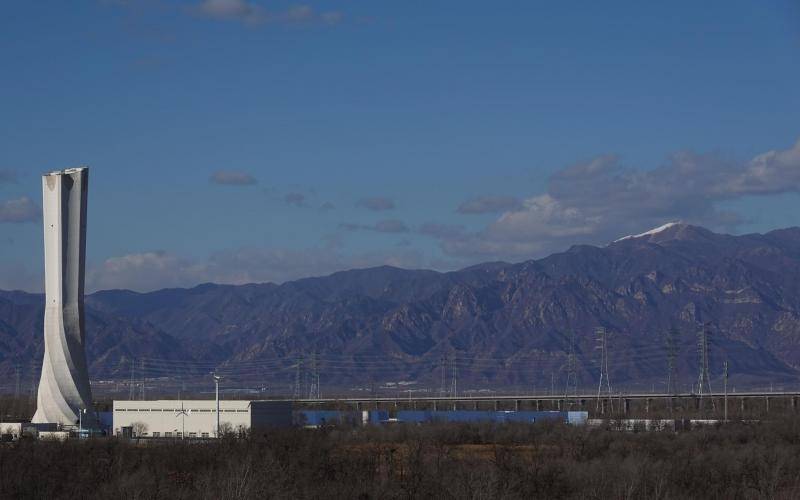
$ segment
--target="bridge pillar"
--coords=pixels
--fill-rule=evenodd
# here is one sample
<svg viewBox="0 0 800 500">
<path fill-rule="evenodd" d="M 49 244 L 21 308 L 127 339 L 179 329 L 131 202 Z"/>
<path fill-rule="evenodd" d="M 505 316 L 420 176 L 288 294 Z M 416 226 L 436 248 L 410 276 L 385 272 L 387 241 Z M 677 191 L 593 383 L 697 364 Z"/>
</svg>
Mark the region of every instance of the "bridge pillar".
<svg viewBox="0 0 800 500">
<path fill-rule="evenodd" d="M 770 398 L 767 396 L 765 396 L 765 411 L 768 413 L 770 410 Z"/>
<path fill-rule="evenodd" d="M 625 415 L 628 415 L 630 411 L 630 399 L 626 398 L 624 400 L 624 410 L 623 410 Z"/>
<path fill-rule="evenodd" d="M 434 411 L 438 411 L 438 401 L 434 400 L 433 403 L 433 409 Z"/>
<path fill-rule="evenodd" d="M 520 410 L 520 406 L 521 404 L 520 400 L 515 400 L 515 411 L 519 411 Z"/>
<path fill-rule="evenodd" d="M 473 410 L 476 411 L 478 410 L 478 401 L 476 400 L 474 401 L 473 402 Z"/>
<path fill-rule="evenodd" d="M 557 409 L 560 411 L 562 411 L 563 406 L 564 402 L 563 400 L 559 399 L 557 403 Z"/>
<path fill-rule="evenodd" d="M 600 402 L 600 413 L 601 415 L 605 415 L 606 411 L 606 400 L 604 399 L 603 398 Z"/>
<path fill-rule="evenodd" d="M 646 398 L 645 403 L 645 411 L 648 415 L 650 411 L 651 398 Z"/>
<path fill-rule="evenodd" d="M 791 399 L 791 407 L 793 412 L 796 412 L 797 410 L 797 398 L 796 396 L 792 396 Z"/>
<path fill-rule="evenodd" d="M 740 412 L 742 415 L 740 416 L 743 416 L 744 415 L 746 406 L 744 397 L 743 397 L 741 398 L 740 399 Z"/>
<path fill-rule="evenodd" d="M 494 407 L 493 405 L 494 411 L 498 411 L 499 409 L 499 401 L 495 400 L 494 403 Z"/>
<path fill-rule="evenodd" d="M 536 411 L 540 411 L 541 405 L 541 401 L 537 399 L 535 402 L 535 405 Z"/>
<path fill-rule="evenodd" d="M 354 404 L 356 405 L 356 409 L 357 411 L 361 411 L 361 403 L 362 402 L 358 401 Z"/>
</svg>

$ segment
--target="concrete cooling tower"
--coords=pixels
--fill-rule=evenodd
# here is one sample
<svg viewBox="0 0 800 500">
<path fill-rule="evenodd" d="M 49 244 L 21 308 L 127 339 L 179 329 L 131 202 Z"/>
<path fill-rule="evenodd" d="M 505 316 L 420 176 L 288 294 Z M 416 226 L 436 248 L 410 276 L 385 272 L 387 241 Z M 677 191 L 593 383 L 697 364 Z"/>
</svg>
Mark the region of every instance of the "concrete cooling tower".
<svg viewBox="0 0 800 500">
<path fill-rule="evenodd" d="M 37 398 L 37 409 L 32 421 L 36 423 L 58 423 L 66 425 L 78 424 L 80 411 L 84 427 L 96 426 L 85 354 L 84 312 L 84 293 L 88 174 L 88 168 L 74 168 L 43 175 L 43 210 L 46 301 L 44 319 L 44 358 Z"/>
</svg>

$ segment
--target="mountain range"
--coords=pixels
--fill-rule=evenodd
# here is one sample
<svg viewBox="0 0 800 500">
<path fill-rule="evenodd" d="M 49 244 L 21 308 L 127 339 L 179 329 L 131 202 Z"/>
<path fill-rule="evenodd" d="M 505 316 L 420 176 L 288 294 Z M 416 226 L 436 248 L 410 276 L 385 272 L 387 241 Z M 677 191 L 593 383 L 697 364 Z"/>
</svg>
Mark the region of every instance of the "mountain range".
<svg viewBox="0 0 800 500">
<path fill-rule="evenodd" d="M 168 289 L 147 293 L 118 290 L 99 291 L 85 297 L 87 352 L 92 379 L 127 380 L 133 371 L 152 380 L 206 375 L 212 368 L 228 375 L 229 384 L 264 384 L 284 393 L 302 384 L 344 388 L 362 388 L 372 384 L 448 389 L 457 377 L 459 390 L 507 390 L 536 387 L 561 390 L 572 372 L 582 388 L 596 387 L 599 374 L 598 327 L 607 331 L 610 378 L 617 386 L 663 388 L 672 358 L 681 390 L 698 378 L 698 331 L 704 328 L 709 338 L 709 363 L 713 383 L 719 383 L 723 361 L 728 361 L 731 380 L 741 386 L 775 383 L 789 385 L 798 380 L 800 365 L 800 227 L 736 236 L 715 233 L 697 226 L 675 223 L 602 246 L 579 245 L 545 258 L 517 263 L 490 262 L 449 273 L 381 267 L 340 272 L 328 276 L 275 284 L 222 285 L 205 284 L 189 289 Z M 0 290 L 0 369 L 7 391 L 18 366 L 32 382 L 42 355 L 43 295 Z M 667 337 L 671 329 L 676 347 L 674 357 L 668 356 Z"/>
</svg>

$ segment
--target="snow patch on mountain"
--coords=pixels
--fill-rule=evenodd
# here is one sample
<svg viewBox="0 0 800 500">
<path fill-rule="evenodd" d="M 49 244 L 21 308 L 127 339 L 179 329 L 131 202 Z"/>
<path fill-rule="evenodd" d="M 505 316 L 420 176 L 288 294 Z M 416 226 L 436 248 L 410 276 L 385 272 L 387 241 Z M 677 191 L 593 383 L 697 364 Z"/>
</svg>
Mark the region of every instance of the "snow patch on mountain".
<svg viewBox="0 0 800 500">
<path fill-rule="evenodd" d="M 614 243 L 626 240 L 648 236 L 654 235 L 664 231 L 674 226 L 682 224 L 678 221 L 674 222 L 670 222 L 658 227 L 642 233 L 634 235 L 625 236 L 614 241 Z"/>
</svg>

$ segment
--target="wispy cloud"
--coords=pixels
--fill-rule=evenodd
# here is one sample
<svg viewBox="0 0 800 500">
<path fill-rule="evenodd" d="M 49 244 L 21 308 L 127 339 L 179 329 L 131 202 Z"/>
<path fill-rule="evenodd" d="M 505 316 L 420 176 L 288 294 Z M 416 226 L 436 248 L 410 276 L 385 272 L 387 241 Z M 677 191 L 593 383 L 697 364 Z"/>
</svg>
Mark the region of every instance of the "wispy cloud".
<svg viewBox="0 0 800 500">
<path fill-rule="evenodd" d="M 342 229 L 350 231 L 355 231 L 364 230 L 385 233 L 405 233 L 410 231 L 407 225 L 402 221 L 395 219 L 387 219 L 376 222 L 374 225 L 369 225 L 348 223 L 344 223 L 339 226 Z"/>
<path fill-rule="evenodd" d="M 391 210 L 395 208 L 395 204 L 393 200 L 389 198 L 383 197 L 367 197 L 359 200 L 356 204 L 356 206 L 369 210 L 374 211 L 382 211 Z"/>
<path fill-rule="evenodd" d="M 457 212 L 463 214 L 476 214 L 499 213 L 509 211 L 517 210 L 521 209 L 523 205 L 522 201 L 516 198 L 507 196 L 487 196 L 470 199 L 464 202 L 458 207 Z"/>
<path fill-rule="evenodd" d="M 210 182 L 216 184 L 221 185 L 244 186 L 255 185 L 259 181 L 252 175 L 243 171 L 237 171 L 221 170 L 213 173 L 210 177 Z"/>
<path fill-rule="evenodd" d="M 41 209 L 34 201 L 27 197 L 21 198 L 4 201 L 0 201 L 0 223 L 18 223 L 35 222 L 41 219 Z"/>
<path fill-rule="evenodd" d="M 281 11 L 268 10 L 258 3 L 245 0 L 203 0 L 196 7 L 196 11 L 202 15 L 212 19 L 237 21 L 247 25 L 257 25 L 265 23 L 306 23 L 317 22 L 327 24 L 337 24 L 342 20 L 343 14 L 338 11 L 319 11 L 308 5 L 295 5 Z"/>
<path fill-rule="evenodd" d="M 432 263 L 420 253 L 409 249 L 401 250 L 367 252 L 351 255 L 342 254 L 330 247 L 321 248 L 293 249 L 247 247 L 219 252 L 206 259 L 192 259 L 161 251 L 135 253 L 109 258 L 87 271 L 87 288 L 91 290 L 124 288 L 139 291 L 148 291 L 171 287 L 188 287 L 207 282 L 234 284 L 273 282 L 279 283 L 306 277 L 325 275 L 342 270 L 387 265 L 406 268 L 427 267 Z M 0 285 L 4 282 L 0 276 Z"/>
<path fill-rule="evenodd" d="M 306 198 L 304 194 L 296 192 L 285 194 L 284 201 L 287 205 L 292 205 L 298 207 L 304 207 L 306 204 Z"/>
<path fill-rule="evenodd" d="M 654 169 L 637 168 L 624 165 L 618 155 L 604 155 L 566 167 L 550 177 L 547 191 L 527 198 L 517 208 L 508 210 L 487 226 L 477 231 L 468 231 L 460 227 L 432 224 L 422 227 L 421 232 L 439 240 L 443 250 L 447 255 L 473 259 L 516 259 L 540 256 L 576 243 L 606 243 L 626 234 L 638 233 L 672 220 L 680 220 L 720 230 L 732 230 L 744 221 L 739 213 L 721 208 L 720 203 L 749 196 L 763 196 L 800 191 L 800 140 L 789 149 L 769 151 L 745 162 L 730 160 L 719 155 L 679 152 L 671 155 L 665 163 Z M 487 207 L 483 202 L 468 207 L 475 211 Z"/>
</svg>

